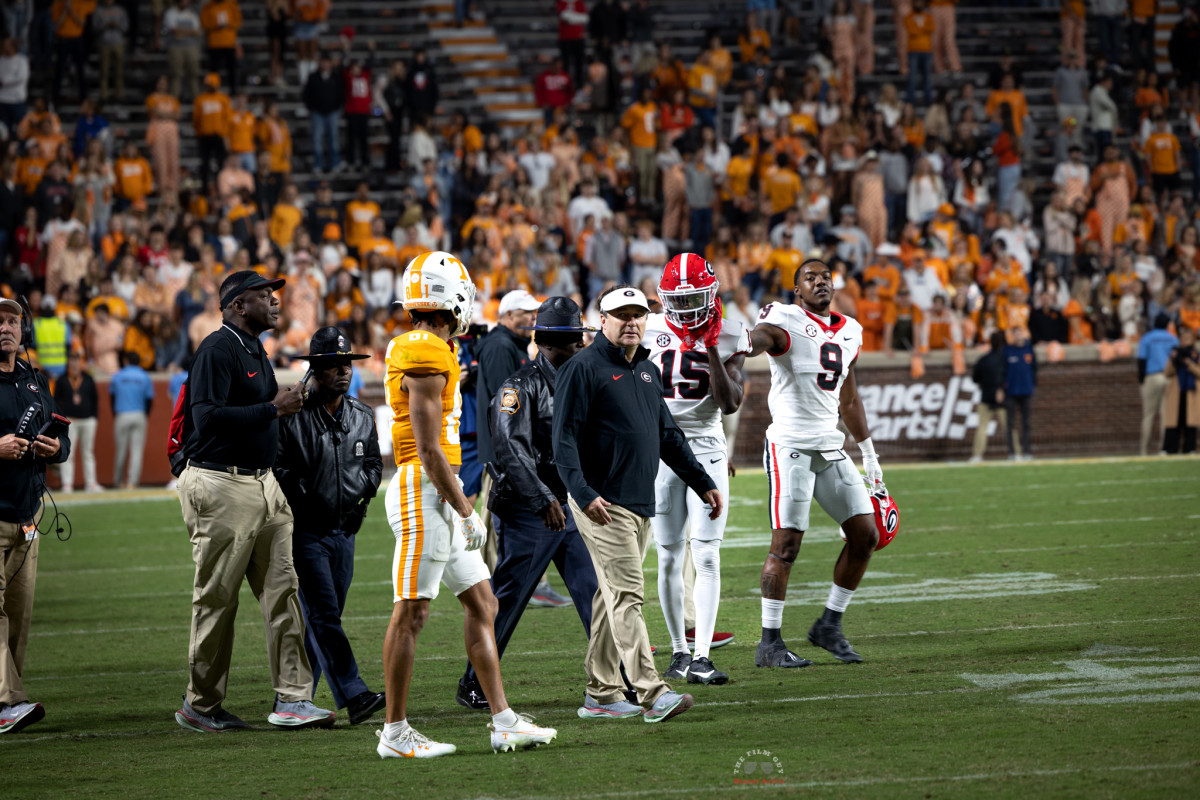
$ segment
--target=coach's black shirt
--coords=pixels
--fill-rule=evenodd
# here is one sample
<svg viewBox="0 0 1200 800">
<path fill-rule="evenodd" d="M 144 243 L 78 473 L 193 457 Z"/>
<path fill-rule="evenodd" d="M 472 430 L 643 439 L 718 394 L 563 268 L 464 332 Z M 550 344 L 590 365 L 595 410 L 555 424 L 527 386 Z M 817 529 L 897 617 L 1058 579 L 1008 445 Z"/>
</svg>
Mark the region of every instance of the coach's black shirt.
<svg viewBox="0 0 1200 800">
<path fill-rule="evenodd" d="M 655 482 L 660 458 L 699 495 L 717 487 L 696 460 L 685 437 L 671 415 L 662 396 L 661 377 L 646 348 L 639 346 L 632 362 L 626 360 L 624 348 L 611 344 L 601 332 L 590 346 L 566 362 L 558 371 L 554 401 L 553 447 L 558 472 L 572 498 L 582 508 L 599 496 L 645 518 L 655 515 Z"/>
<path fill-rule="evenodd" d="M 206 337 L 196 351 L 188 378 L 193 430 L 187 444 L 187 458 L 229 466 L 259 469 L 273 466 L 278 445 L 278 421 L 271 403 L 279 391 L 274 371 L 259 340 L 227 322 L 220 329 Z"/>
<path fill-rule="evenodd" d="M 31 439 L 57 409 L 44 375 L 33 372 L 23 361 L 17 360 L 13 372 L 0 372 L 0 436 L 18 432 L 22 419 L 32 406 L 31 418 L 26 428 Z M 32 520 L 40 507 L 47 460 L 28 453 L 19 460 L 0 460 L 0 522 L 21 523 Z M 49 463 L 62 463 L 70 452 L 69 433 L 59 436 L 60 450 L 57 455 L 49 459 Z"/>
</svg>

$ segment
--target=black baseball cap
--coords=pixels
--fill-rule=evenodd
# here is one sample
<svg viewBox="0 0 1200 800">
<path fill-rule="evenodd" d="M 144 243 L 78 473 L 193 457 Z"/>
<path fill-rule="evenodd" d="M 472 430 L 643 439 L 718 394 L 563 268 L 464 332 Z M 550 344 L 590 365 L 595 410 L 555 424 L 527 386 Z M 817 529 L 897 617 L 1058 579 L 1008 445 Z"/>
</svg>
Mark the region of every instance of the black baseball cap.
<svg viewBox="0 0 1200 800">
<path fill-rule="evenodd" d="M 268 279 L 252 270 L 242 270 L 231 274 L 222 282 L 220 289 L 220 304 L 222 311 L 245 292 L 266 287 L 274 291 L 284 286 L 286 281 L 282 278 Z"/>
<path fill-rule="evenodd" d="M 337 359 L 360 360 L 370 358 L 368 354 L 352 354 L 351 344 L 344 331 L 337 327 L 329 326 L 320 329 L 314 334 L 310 342 L 309 353 L 296 357 L 317 363 L 313 366 Z"/>
</svg>

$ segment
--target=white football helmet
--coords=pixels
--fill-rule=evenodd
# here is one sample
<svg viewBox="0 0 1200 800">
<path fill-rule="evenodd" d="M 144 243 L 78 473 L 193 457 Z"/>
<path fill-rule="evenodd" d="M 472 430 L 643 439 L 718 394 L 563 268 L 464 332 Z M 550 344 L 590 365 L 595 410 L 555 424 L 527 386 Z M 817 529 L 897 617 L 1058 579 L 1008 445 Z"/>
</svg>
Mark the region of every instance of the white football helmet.
<svg viewBox="0 0 1200 800">
<path fill-rule="evenodd" d="M 398 302 L 408 311 L 448 311 L 455 317 L 456 325 L 450 336 L 459 336 L 466 332 L 470 324 L 476 289 L 465 266 L 459 258 L 446 252 L 436 251 L 422 254 L 413 259 L 406 268 L 403 277 L 403 296 Z"/>
</svg>

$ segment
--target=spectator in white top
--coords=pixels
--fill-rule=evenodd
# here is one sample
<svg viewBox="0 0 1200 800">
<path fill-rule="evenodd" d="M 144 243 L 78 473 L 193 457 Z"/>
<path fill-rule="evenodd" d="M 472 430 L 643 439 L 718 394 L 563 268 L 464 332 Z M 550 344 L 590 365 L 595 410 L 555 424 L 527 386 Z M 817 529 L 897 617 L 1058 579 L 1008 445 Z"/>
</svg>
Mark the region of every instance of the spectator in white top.
<svg viewBox="0 0 1200 800">
<path fill-rule="evenodd" d="M 1032 268 L 1033 257 L 1032 253 L 1038 250 L 1040 245 L 1039 239 L 1027 224 L 1019 225 L 1011 213 L 1004 211 L 1000 211 L 998 218 L 999 227 L 993 232 L 993 240 L 999 239 L 1005 243 L 1009 255 L 1017 260 L 1028 275 Z"/>
<path fill-rule="evenodd" d="M 945 290 L 936 272 L 927 268 L 923 253 L 918 252 L 912 256 L 910 268 L 903 271 L 902 275 L 905 284 L 909 290 L 912 303 L 926 313 L 932 308 L 934 296 L 945 294 Z"/>
<path fill-rule="evenodd" d="M 1055 169 L 1052 180 L 1056 187 L 1064 192 L 1065 198 L 1068 205 L 1072 205 L 1076 199 L 1085 198 L 1090 179 L 1090 170 L 1083 158 L 1083 150 L 1081 146 L 1074 145 L 1069 148 L 1069 159 L 1058 164 Z"/>
<path fill-rule="evenodd" d="M 1058 189 L 1052 195 L 1051 202 L 1043 211 L 1043 228 L 1045 239 L 1045 254 L 1050 260 L 1046 263 L 1057 265 L 1057 274 L 1070 275 L 1075 253 L 1075 232 L 1077 225 L 1077 220 L 1067 204 L 1065 191 Z M 1039 292 L 1035 291 L 1034 296 L 1040 296 Z"/>
<path fill-rule="evenodd" d="M 567 214 L 571 229 L 570 235 L 573 239 L 583 228 L 584 219 L 589 215 L 594 215 L 597 221 L 606 216 L 611 216 L 612 213 L 607 201 L 597 195 L 597 188 L 594 180 L 588 179 L 582 182 L 580 186 L 580 195 L 571 200 L 567 208 Z"/>
<path fill-rule="evenodd" d="M 784 220 L 771 229 L 768 237 L 773 248 L 782 248 L 783 235 L 785 231 L 790 232 L 792 236 L 791 247 L 804 254 L 808 253 L 814 249 L 814 242 L 809 227 L 802 221 L 799 209 L 794 207 L 786 209 Z"/>
<path fill-rule="evenodd" d="M 7 138 L 12 139 L 16 137 L 16 128 L 26 112 L 27 90 L 30 70 L 28 57 L 19 52 L 17 40 L 9 36 L 4 41 L 0 55 L 0 121 L 8 128 Z"/>
<path fill-rule="evenodd" d="M 663 267 L 669 258 L 669 253 L 663 240 L 653 236 L 653 223 L 648 220 L 640 220 L 637 224 L 637 237 L 630 242 L 628 248 L 629 260 L 632 264 L 630 282 L 635 287 L 648 277 L 656 281 L 660 278 Z"/>
<path fill-rule="evenodd" d="M 1082 144 L 1082 132 L 1088 118 L 1088 74 L 1086 70 L 1083 55 L 1078 53 L 1067 53 L 1064 58 L 1064 62 L 1055 71 L 1052 83 L 1052 94 L 1055 104 L 1060 125 L 1070 118 L 1074 118 L 1076 122 L 1073 132 L 1072 144 Z"/>
<path fill-rule="evenodd" d="M 203 33 L 199 15 L 192 7 L 191 0 L 177 0 L 176 4 L 163 15 L 163 33 L 167 51 L 168 73 L 171 79 L 171 93 L 183 103 L 190 103 L 199 92 L 201 42 Z M 187 92 L 183 93 L 185 74 Z"/>
<path fill-rule="evenodd" d="M 908 183 L 907 200 L 907 217 L 912 222 L 923 223 L 932 218 L 941 204 L 947 201 L 944 184 L 940 176 L 934 172 L 930 160 L 923 157 L 916 162 L 915 170 Z"/>
<path fill-rule="evenodd" d="M 1089 97 L 1089 108 L 1096 145 L 1098 153 L 1103 153 L 1106 147 L 1112 143 L 1113 137 L 1118 121 L 1118 106 L 1111 96 L 1111 91 L 1113 87 L 1113 76 L 1111 72 L 1106 72 L 1091 90 Z"/>
<path fill-rule="evenodd" d="M 436 143 L 428 131 L 428 119 L 422 115 L 416 115 L 413 120 L 413 126 L 410 132 L 407 157 L 407 162 L 411 169 L 420 164 L 424 164 L 427 160 L 438 161 L 438 152 Z"/>
<path fill-rule="evenodd" d="M 556 164 L 554 157 L 543 149 L 540 137 L 536 136 L 528 137 L 529 150 L 518 158 L 518 165 L 524 169 L 532 187 L 535 191 L 540 192 L 548 185 L 551 174 Z"/>
</svg>

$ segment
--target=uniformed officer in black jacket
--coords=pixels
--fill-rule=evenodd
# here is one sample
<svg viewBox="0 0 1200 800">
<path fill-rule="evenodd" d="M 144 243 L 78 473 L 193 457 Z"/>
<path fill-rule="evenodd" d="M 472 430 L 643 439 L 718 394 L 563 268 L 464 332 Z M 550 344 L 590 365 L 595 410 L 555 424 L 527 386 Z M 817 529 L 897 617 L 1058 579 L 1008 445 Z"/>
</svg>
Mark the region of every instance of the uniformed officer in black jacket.
<svg viewBox="0 0 1200 800">
<path fill-rule="evenodd" d="M 371 691 L 361 677 L 341 620 L 353 574 L 355 537 L 381 481 L 382 463 L 373 409 L 347 394 L 352 374 L 351 362 L 370 357 L 352 354 L 348 337 L 337 327 L 324 327 L 312 337 L 309 354 L 298 357 L 309 361 L 315 386 L 298 414 L 284 419 L 280 426 L 280 443 L 274 470 L 295 517 L 291 548 L 299 583 L 300 600 L 307 621 L 305 644 L 314 677 L 314 688 L 323 671 L 338 708 L 347 708 L 352 725 L 360 723 L 385 706 L 384 694 Z"/>
<path fill-rule="evenodd" d="M 585 668 L 588 675 L 587 694 L 578 715 L 584 718 L 608 718 L 644 715 L 647 722 L 663 721 L 691 707 L 692 696 L 671 691 L 655 669 L 642 610 L 644 587 L 642 564 L 655 505 L 655 480 L 660 459 L 711 507 L 710 517 L 719 517 L 724 499 L 694 455 L 663 400 L 661 376 L 642 343 L 649 308 L 645 295 L 634 287 L 618 286 L 601 295 L 602 331 L 589 346 L 558 372 L 552 442 L 558 471 L 570 495 L 570 507 L 592 557 L 599 583 Z M 625 702 L 621 663 L 638 694 L 641 707 Z"/>
<path fill-rule="evenodd" d="M 513 290 L 502 296 L 498 310 L 499 324 L 480 340 L 474 354 L 479 366 L 476 379 L 477 416 L 476 422 L 478 461 L 485 466 L 480 497 L 484 500 L 485 510 L 481 515 L 489 533 L 482 552 L 489 569 L 495 569 L 497 543 L 493 524 L 487 509 L 487 500 L 492 481 L 486 466 L 494 457 L 486 410 L 503 381 L 528 362 L 528 347 L 531 341 L 524 333 L 533 322 L 534 314 L 540 305 L 532 295 L 523 290 Z"/>
<path fill-rule="evenodd" d="M 551 436 L 556 373 L 569 359 L 584 348 L 580 307 L 567 297 L 551 297 L 539 307 L 534 327 L 538 356 L 505 380 L 487 410 L 492 433 L 494 481 L 488 501 L 500 539 L 498 562 L 491 581 L 499 607 L 495 620 L 496 643 L 501 656 L 542 576 L 552 560 L 563 578 L 587 634 L 591 627 L 592 605 L 597 589 L 595 570 L 567 503 L 567 493 L 555 466 Z M 466 707 L 480 709 L 489 707 L 470 664 L 459 684 L 456 700 Z"/>
<path fill-rule="evenodd" d="M 69 454 L 70 442 L 66 432 L 55 439 L 37 434 L 57 410 L 45 378 L 16 356 L 24 338 L 21 306 L 10 299 L 0 299 L 0 570 L 0 620 L 7 633 L 0 638 L 0 734 L 13 733 L 42 719 L 45 713 L 40 703 L 30 702 L 21 680 L 31 617 L 38 557 L 38 536 L 36 524 L 40 519 L 47 463 L 61 463 Z"/>
</svg>

